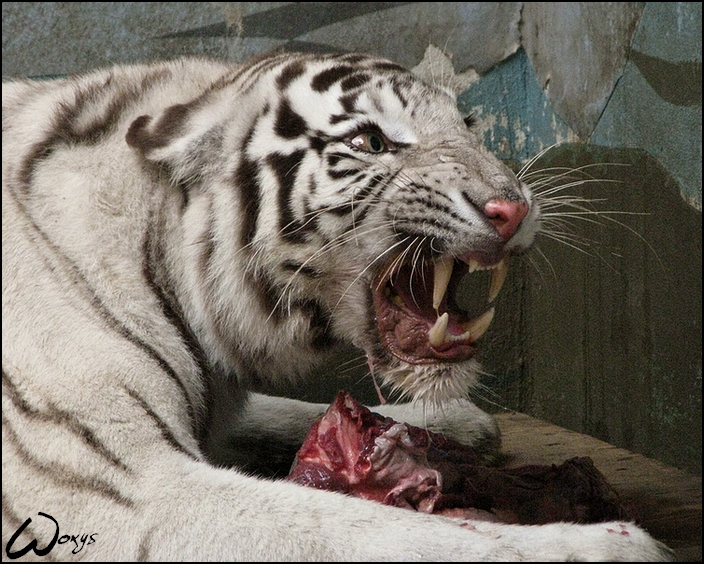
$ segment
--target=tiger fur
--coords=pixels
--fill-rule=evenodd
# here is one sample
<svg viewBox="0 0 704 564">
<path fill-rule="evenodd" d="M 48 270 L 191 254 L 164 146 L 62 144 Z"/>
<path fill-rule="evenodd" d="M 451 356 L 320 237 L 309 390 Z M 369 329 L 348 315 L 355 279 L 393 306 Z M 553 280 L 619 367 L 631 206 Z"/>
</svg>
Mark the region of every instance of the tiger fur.
<svg viewBox="0 0 704 564">
<path fill-rule="evenodd" d="M 493 421 L 462 396 L 477 381 L 476 328 L 444 297 L 430 301 L 424 278 L 448 263 L 455 269 L 499 267 L 508 256 L 528 249 L 540 224 L 540 212 L 527 187 L 483 147 L 458 113 L 453 96 L 390 62 L 362 55 L 274 54 L 237 66 L 199 59 L 120 67 L 53 81 L 20 81 L 3 84 L 3 559 L 174 560 L 661 560 L 669 557 L 665 548 L 632 523 L 527 527 L 426 515 L 254 475 L 265 445 L 290 451 L 325 407 L 251 392 L 288 379 L 301 379 L 340 343 L 351 343 L 366 353 L 371 370 L 389 386 L 420 402 L 374 408 L 394 417 L 441 431 L 467 443 L 496 445 L 498 433 Z M 431 340 L 434 311 L 448 310 L 447 327 Z"/>
</svg>

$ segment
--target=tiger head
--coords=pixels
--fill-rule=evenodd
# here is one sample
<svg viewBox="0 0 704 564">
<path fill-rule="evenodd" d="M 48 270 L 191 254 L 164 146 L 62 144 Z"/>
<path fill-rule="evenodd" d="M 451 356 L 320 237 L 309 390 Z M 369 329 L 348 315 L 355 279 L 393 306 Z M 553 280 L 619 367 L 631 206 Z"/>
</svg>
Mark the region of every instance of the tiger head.
<svg viewBox="0 0 704 564">
<path fill-rule="evenodd" d="M 169 171 L 171 184 L 188 193 L 186 208 L 202 206 L 200 215 L 186 209 L 183 221 L 194 221 L 183 245 L 200 246 L 218 266 L 210 268 L 205 286 L 184 291 L 182 300 L 197 334 L 212 357 L 241 371 L 295 372 L 310 357 L 338 341 L 349 341 L 366 352 L 371 367 L 388 385 L 413 398 L 437 401 L 462 396 L 477 382 L 477 342 L 490 323 L 494 312 L 490 304 L 506 276 L 509 257 L 530 247 L 539 224 L 539 211 L 527 187 L 483 146 L 458 110 L 454 96 L 388 61 L 363 55 L 279 55 L 264 58 L 224 75 L 190 102 L 169 108 L 159 117 L 142 116 L 131 125 L 127 141 Z M 455 294 L 461 277 L 475 270 L 492 270 L 485 312 L 472 318 L 458 306 Z M 216 321 L 199 314 L 205 307 Z"/>
</svg>

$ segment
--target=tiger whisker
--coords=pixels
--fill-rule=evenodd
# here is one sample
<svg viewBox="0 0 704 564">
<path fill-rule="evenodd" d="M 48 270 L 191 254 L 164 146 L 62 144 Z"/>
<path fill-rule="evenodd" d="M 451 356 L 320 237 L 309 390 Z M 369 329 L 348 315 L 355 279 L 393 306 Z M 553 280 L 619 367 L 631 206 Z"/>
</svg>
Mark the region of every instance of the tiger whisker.
<svg viewBox="0 0 704 564">
<path fill-rule="evenodd" d="M 396 243 L 382 253 L 375 259 L 368 264 L 353 280 L 347 287 L 342 294 L 335 305 L 332 309 L 333 313 L 340 304 L 349 290 L 369 269 L 373 267 L 376 262 L 380 260 L 392 250 L 405 242 L 405 239 Z"/>
<path fill-rule="evenodd" d="M 557 274 L 555 269 L 552 263 L 539 246 L 535 246 L 534 250 L 543 260 L 546 263 L 552 274 L 553 279 L 557 279 Z M 546 279 L 541 269 L 538 265 L 536 260 L 534 260 L 533 251 L 527 255 L 527 259 L 532 267 L 536 270 L 541 280 L 545 283 Z"/>
</svg>

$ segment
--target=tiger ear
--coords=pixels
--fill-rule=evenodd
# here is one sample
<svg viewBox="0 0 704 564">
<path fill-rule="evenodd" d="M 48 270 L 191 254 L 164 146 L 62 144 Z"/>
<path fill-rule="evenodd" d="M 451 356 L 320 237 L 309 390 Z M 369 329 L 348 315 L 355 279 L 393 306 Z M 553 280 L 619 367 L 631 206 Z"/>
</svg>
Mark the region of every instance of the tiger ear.
<svg viewBox="0 0 704 564">
<path fill-rule="evenodd" d="M 189 104 L 178 104 L 166 108 L 156 119 L 149 115 L 143 115 L 135 119 L 130 125 L 125 138 L 128 145 L 138 151 L 146 160 L 157 163 L 169 165 L 169 169 L 177 176 L 184 177 L 190 173 L 201 164 L 206 155 L 206 149 L 203 140 L 211 129 L 210 125 L 198 124 L 192 118 L 195 109 Z"/>
<path fill-rule="evenodd" d="M 451 57 L 439 48 L 431 44 L 427 47 L 423 59 L 410 71 L 425 82 L 443 90 L 454 99 L 464 91 L 473 83 L 479 79 L 479 75 L 474 69 L 470 68 L 464 72 L 456 74 L 452 62 Z"/>
</svg>

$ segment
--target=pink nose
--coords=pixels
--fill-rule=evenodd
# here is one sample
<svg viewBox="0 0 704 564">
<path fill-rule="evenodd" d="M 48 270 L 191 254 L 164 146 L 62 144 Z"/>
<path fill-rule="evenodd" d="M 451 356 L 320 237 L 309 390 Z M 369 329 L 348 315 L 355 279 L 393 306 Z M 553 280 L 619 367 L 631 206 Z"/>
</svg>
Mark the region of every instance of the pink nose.
<svg viewBox="0 0 704 564">
<path fill-rule="evenodd" d="M 486 216 L 496 229 L 499 235 L 505 240 L 509 240 L 516 232 L 520 224 L 530 210 L 526 202 L 515 202 L 497 198 L 488 201 L 484 207 L 484 212 Z"/>
</svg>

